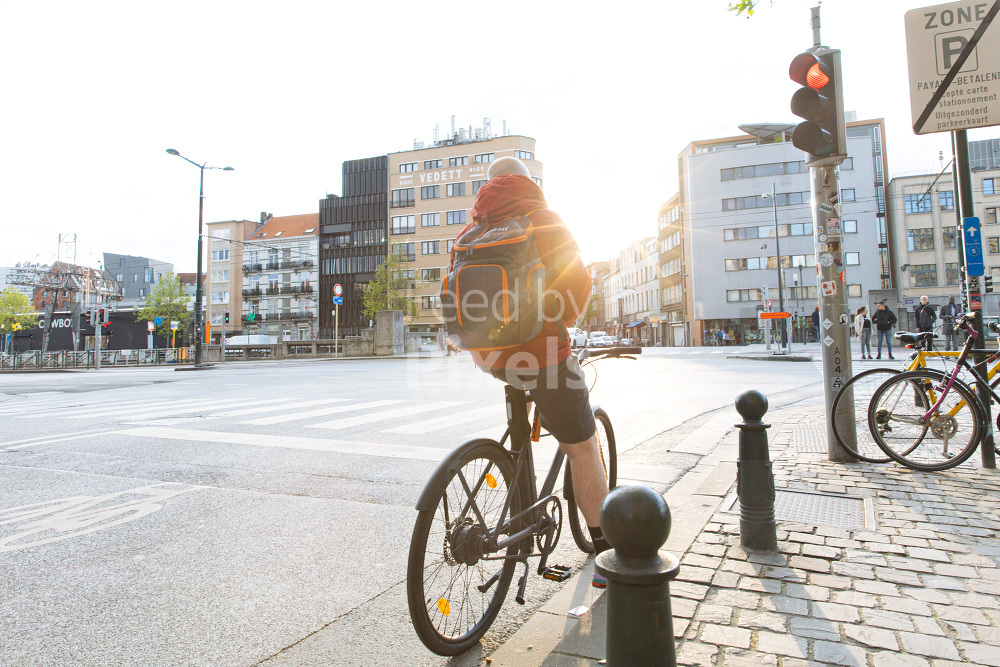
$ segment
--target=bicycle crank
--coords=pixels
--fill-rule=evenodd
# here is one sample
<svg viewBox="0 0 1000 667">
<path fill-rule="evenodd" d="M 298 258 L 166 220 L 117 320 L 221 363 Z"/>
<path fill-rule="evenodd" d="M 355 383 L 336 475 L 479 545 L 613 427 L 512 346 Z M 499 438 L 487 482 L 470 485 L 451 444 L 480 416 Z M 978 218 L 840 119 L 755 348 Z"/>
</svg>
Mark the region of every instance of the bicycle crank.
<svg viewBox="0 0 1000 667">
<path fill-rule="evenodd" d="M 940 415 L 930 423 L 930 429 L 934 437 L 938 439 L 947 441 L 954 437 L 957 433 L 959 428 L 957 420 L 953 416 L 947 415 Z"/>
</svg>

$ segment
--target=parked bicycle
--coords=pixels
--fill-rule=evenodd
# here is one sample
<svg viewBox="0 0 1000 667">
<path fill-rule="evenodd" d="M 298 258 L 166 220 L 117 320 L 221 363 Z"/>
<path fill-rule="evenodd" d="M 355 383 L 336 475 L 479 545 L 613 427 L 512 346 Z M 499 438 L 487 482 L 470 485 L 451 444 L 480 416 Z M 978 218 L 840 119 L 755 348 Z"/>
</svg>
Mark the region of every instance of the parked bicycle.
<svg viewBox="0 0 1000 667">
<path fill-rule="evenodd" d="M 504 387 L 508 427 L 501 440 L 475 439 L 458 446 L 444 459 L 430 479 L 417 502 L 418 514 L 411 540 L 407 573 L 407 596 L 412 625 L 427 648 L 440 655 L 458 655 L 477 643 L 492 625 L 504 601 L 518 564 L 525 566 L 514 601 L 524 604 L 530 558 L 538 558 L 537 574 L 551 580 L 564 581 L 572 575 L 569 567 L 547 564 L 562 532 L 562 502 L 553 492 L 566 455 L 558 448 L 541 488 L 537 488 L 531 443 L 543 436 L 537 407 L 529 423 L 530 390 L 509 384 Z M 601 460 L 611 489 L 616 486 L 617 454 L 611 421 L 604 410 L 594 405 Z M 572 473 L 567 460 L 563 484 L 571 532 L 578 547 L 586 553 L 594 553 L 586 523 L 575 502 L 572 490 Z M 584 367 L 606 357 L 634 359 L 642 350 L 634 347 L 581 350 L 578 357 Z"/>
</svg>

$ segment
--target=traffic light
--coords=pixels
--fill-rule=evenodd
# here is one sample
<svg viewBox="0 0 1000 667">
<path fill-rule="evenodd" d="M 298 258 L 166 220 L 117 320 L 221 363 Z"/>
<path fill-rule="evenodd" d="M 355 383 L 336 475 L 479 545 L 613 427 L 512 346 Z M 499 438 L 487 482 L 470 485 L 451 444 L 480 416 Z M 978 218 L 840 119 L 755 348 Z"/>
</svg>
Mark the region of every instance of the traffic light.
<svg viewBox="0 0 1000 667">
<path fill-rule="evenodd" d="M 993 290 L 992 284 L 993 280 L 992 275 L 983 275 L 983 293 L 991 293 Z"/>
<path fill-rule="evenodd" d="M 89 313 L 90 325 L 94 326 L 96 322 L 96 317 L 97 313 L 95 308 L 91 308 Z"/>
<path fill-rule="evenodd" d="M 254 322 L 256 319 L 256 313 L 252 312 L 249 312 L 247 316 L 247 321 L 250 322 Z"/>
<path fill-rule="evenodd" d="M 230 323 L 230 315 L 229 311 L 225 311 L 224 314 L 224 321 L 225 325 Z"/>
<path fill-rule="evenodd" d="M 819 166 L 840 163 L 846 155 L 846 135 L 839 50 L 818 47 L 794 57 L 789 68 L 789 78 L 802 86 L 791 98 L 791 111 L 806 120 L 793 129 L 792 140 L 793 145 L 808 154 L 806 166 Z"/>
<path fill-rule="evenodd" d="M 107 322 L 107 309 L 101 307 L 98 312 L 99 316 L 98 317 L 98 322 L 102 323 L 102 324 Z"/>
</svg>

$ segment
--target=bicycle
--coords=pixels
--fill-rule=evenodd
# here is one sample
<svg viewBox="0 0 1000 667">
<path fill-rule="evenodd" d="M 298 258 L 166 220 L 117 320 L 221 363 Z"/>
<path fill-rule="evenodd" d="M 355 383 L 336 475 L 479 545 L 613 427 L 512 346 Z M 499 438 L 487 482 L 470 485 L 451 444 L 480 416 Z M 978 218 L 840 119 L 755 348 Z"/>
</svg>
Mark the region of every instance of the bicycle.
<svg viewBox="0 0 1000 667">
<path fill-rule="evenodd" d="M 974 389 L 958 378 L 960 371 L 965 370 L 975 378 L 977 386 L 984 386 L 995 402 L 1000 400 L 993 388 L 967 360 L 978 335 L 970 323 L 978 315 L 969 313 L 959 318 L 956 328 L 964 328 L 969 335 L 951 372 L 945 373 L 925 368 L 900 373 L 889 379 L 876 389 L 868 406 L 867 422 L 877 444 L 892 459 L 912 469 L 922 471 L 937 471 L 949 469 L 966 461 L 983 441 L 988 431 L 985 410 Z M 995 365 L 999 353 L 993 353 L 986 362 Z M 989 326 L 995 331 L 995 324 Z"/>
<path fill-rule="evenodd" d="M 540 490 L 537 486 L 531 443 L 543 436 L 537 406 L 529 424 L 530 390 L 508 384 L 504 387 L 508 428 L 499 442 L 488 439 L 471 440 L 454 449 L 431 476 L 417 503 L 418 514 L 411 540 L 407 571 L 407 596 L 412 625 L 425 647 L 442 656 L 457 655 L 469 649 L 485 635 L 502 607 L 517 565 L 525 565 L 514 601 L 524 604 L 530 558 L 539 557 L 537 573 L 550 580 L 565 581 L 571 576 L 571 568 L 547 564 L 562 532 L 562 503 L 553 493 L 565 456 L 558 448 Z M 601 458 L 611 489 L 617 484 L 617 454 L 611 420 L 603 409 L 594 405 Z M 567 460 L 563 484 L 574 542 L 586 553 L 594 553 L 585 522 L 573 498 L 571 470 Z M 635 359 L 641 348 L 582 349 L 577 357 L 585 366 L 606 357 Z"/>
</svg>

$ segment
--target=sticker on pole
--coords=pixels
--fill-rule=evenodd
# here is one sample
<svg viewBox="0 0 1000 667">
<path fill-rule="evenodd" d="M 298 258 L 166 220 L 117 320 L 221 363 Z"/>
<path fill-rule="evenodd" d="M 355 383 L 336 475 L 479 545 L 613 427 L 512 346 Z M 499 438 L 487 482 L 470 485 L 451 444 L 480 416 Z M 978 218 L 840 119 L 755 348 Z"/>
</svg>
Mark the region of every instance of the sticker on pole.
<svg viewBox="0 0 1000 667">
<path fill-rule="evenodd" d="M 832 377 L 831 380 L 831 389 L 839 391 L 843 387 L 845 383 L 845 378 L 841 377 Z"/>
<path fill-rule="evenodd" d="M 823 343 L 828 347 L 832 345 L 835 341 L 828 335 L 827 337 L 823 339 Z"/>
<path fill-rule="evenodd" d="M 824 296 L 831 296 L 837 293 L 837 285 L 836 281 L 825 281 L 820 284 L 820 288 L 821 292 Z"/>
</svg>

